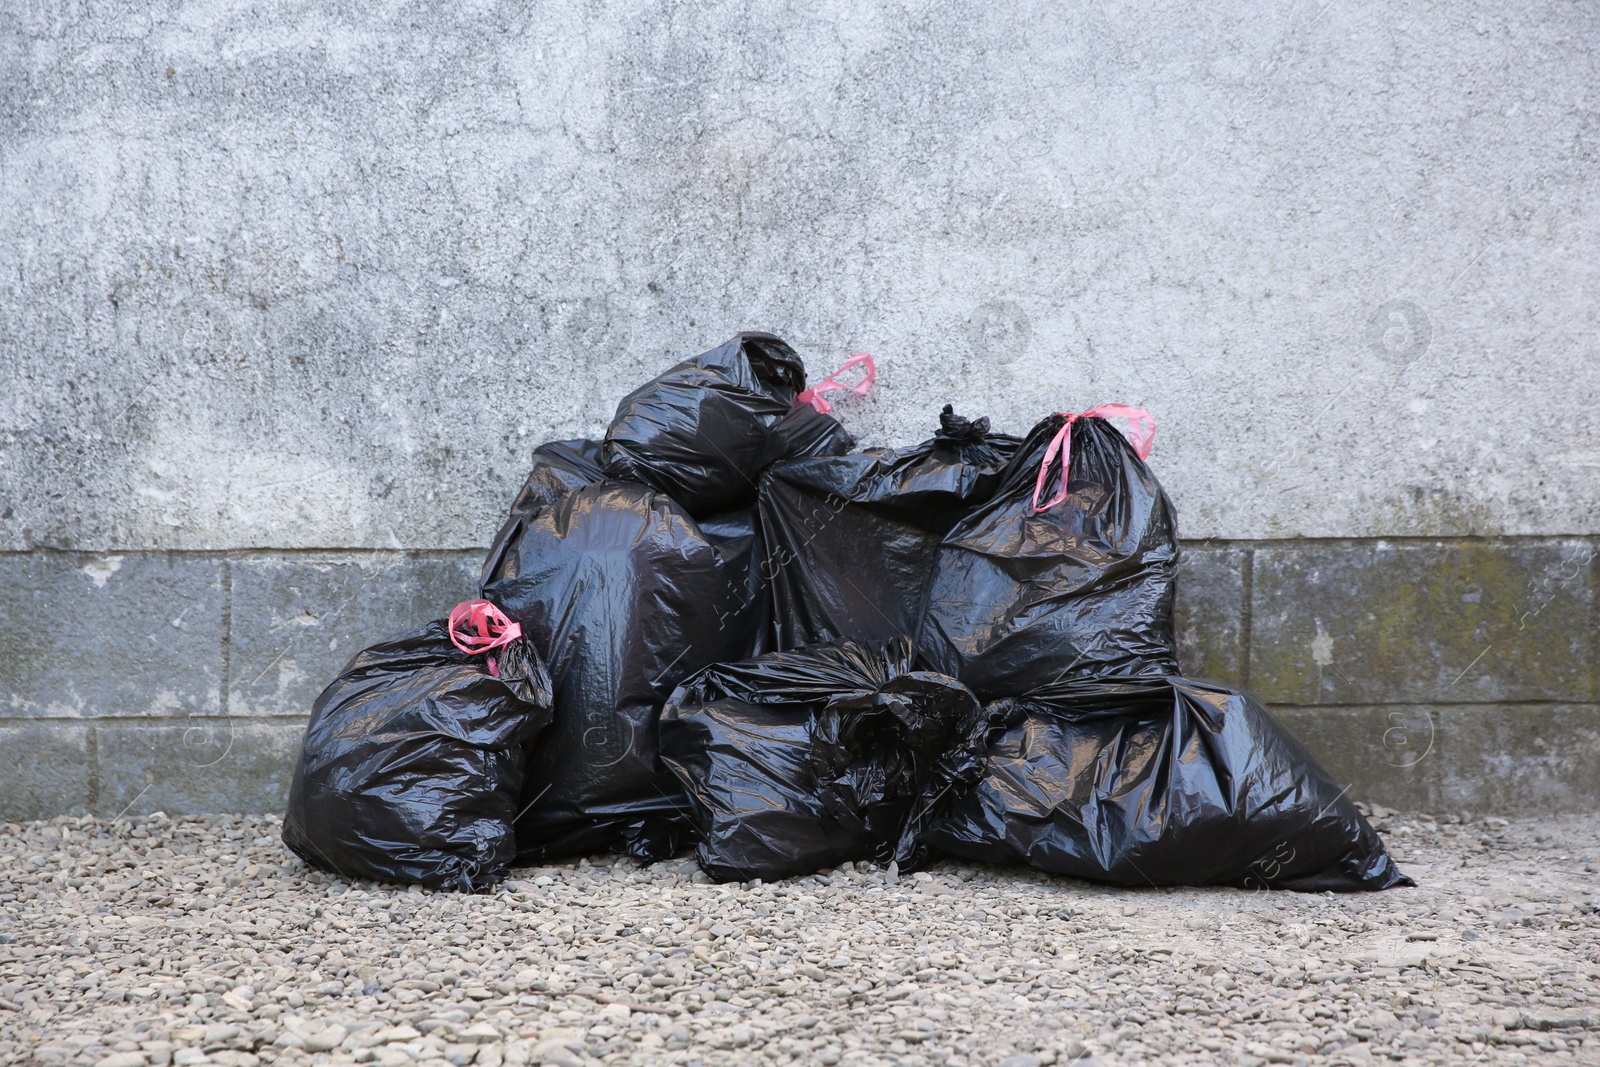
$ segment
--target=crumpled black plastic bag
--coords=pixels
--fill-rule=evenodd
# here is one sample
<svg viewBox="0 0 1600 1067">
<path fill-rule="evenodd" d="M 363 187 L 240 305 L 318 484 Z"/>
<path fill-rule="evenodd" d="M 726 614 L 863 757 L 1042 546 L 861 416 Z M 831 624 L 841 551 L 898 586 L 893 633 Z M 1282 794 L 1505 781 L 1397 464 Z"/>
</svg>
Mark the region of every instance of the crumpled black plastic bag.
<svg viewBox="0 0 1600 1067">
<path fill-rule="evenodd" d="M 993 863 L 1025 863 L 1041 870 L 1123 885 L 1230 885 L 1310 891 L 1372 890 L 1415 884 L 1397 869 L 1380 839 L 1341 789 L 1263 705 L 1249 695 L 1216 682 L 1171 678 L 1057 684 L 989 708 L 1004 729 L 990 749 L 981 779 L 932 822 L 924 839 L 936 852 Z"/>
<path fill-rule="evenodd" d="M 678 777 L 693 801 L 701 867 L 718 881 L 778 878 L 808 873 L 854 859 L 898 860 L 907 870 L 925 857 L 920 831 L 935 812 L 981 769 L 986 713 L 969 691 L 951 678 L 913 669 L 912 644 L 902 636 L 884 646 L 852 643 L 768 655 L 741 663 L 711 666 L 678 687 L 662 715 L 662 760 Z"/>
<path fill-rule="evenodd" d="M 603 442 L 586 439 L 573 439 L 543 443 L 532 451 L 533 466 L 511 507 L 512 517 L 524 513 L 539 505 L 552 503 L 571 490 L 606 480 L 602 458 Z"/>
<path fill-rule="evenodd" d="M 717 348 L 676 365 L 628 395 L 619 404 L 604 441 L 604 469 L 610 477 L 644 483 L 665 493 L 696 518 L 753 505 L 761 472 L 772 462 L 800 456 L 842 454 L 855 444 L 838 420 L 795 399 L 806 387 L 805 365 L 791 346 L 771 334 L 744 332 Z"/>
<path fill-rule="evenodd" d="M 996 494 L 949 530 L 938 550 L 917 642 L 932 668 L 959 678 L 985 700 L 1021 694 L 1059 680 L 1177 673 L 1172 611 L 1178 549 L 1175 511 L 1157 479 L 1121 433 L 1101 418 L 1081 418 L 1073 425 L 1068 498 L 1045 511 L 1035 512 L 1033 503 L 1039 466 L 1065 418 L 1055 414 L 1035 426 L 1011 458 Z"/>
<path fill-rule="evenodd" d="M 775 648 L 788 649 L 843 640 L 884 641 L 917 629 L 939 542 L 955 523 L 994 494 L 1007 461 L 1021 442 L 1014 436 L 990 432 L 988 419 L 966 420 L 945 405 L 936 437 L 912 447 L 871 449 L 845 455 L 797 459 L 774 464 L 762 478 L 758 510 L 767 553 L 761 574 L 772 586 Z"/>
<path fill-rule="evenodd" d="M 482 656 L 471 656 L 454 646 L 442 619 L 359 652 L 315 701 L 291 787 L 282 833 L 285 844 L 309 864 L 346 876 L 470 891 L 485 890 L 504 878 L 517 850 L 512 825 L 522 787 L 526 749 L 551 720 L 551 682 L 538 653 L 525 638 L 494 651 L 499 677 L 492 676 Z"/>
<path fill-rule="evenodd" d="M 530 750 L 517 833 L 519 856 L 530 861 L 611 849 L 646 859 L 661 859 L 682 849 L 687 831 L 687 802 L 673 775 L 657 763 L 657 721 L 661 704 L 680 681 L 706 664 L 750 656 L 763 621 L 749 597 L 756 542 L 753 512 L 729 513 L 698 523 L 668 497 L 640 484 L 607 481 L 583 486 L 511 516 L 490 550 L 481 579 L 482 595 L 502 609 L 546 655 L 554 685 L 556 715 L 551 726 Z"/>
</svg>

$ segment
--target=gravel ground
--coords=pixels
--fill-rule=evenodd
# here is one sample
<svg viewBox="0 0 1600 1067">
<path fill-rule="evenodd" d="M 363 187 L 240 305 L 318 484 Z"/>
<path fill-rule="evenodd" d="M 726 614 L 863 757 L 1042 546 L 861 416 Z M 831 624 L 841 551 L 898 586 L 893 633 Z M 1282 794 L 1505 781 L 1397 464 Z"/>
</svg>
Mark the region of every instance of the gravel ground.
<svg viewBox="0 0 1600 1067">
<path fill-rule="evenodd" d="M 648 867 L 605 859 L 521 870 L 495 893 L 474 897 L 349 882 L 310 871 L 281 846 L 275 817 L 72 819 L 4 826 L 0 858 L 0 1060 L 50 1064 L 579 1064 L 920 1063 L 1018 1066 L 1071 1063 L 1600 1063 L 1600 815 L 1515 823 L 1379 813 L 1375 820 L 1420 888 L 1346 897 L 1235 890 L 1117 890 L 1029 873 L 948 863 L 909 877 L 863 866 L 775 885 L 709 885 L 687 859 Z"/>
</svg>

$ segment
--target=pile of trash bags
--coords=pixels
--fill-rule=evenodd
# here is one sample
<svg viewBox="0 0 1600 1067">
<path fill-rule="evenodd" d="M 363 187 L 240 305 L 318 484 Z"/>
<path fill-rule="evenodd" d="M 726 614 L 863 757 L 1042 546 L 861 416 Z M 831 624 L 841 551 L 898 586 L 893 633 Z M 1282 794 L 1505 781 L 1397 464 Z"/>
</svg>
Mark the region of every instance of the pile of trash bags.
<svg viewBox="0 0 1600 1067">
<path fill-rule="evenodd" d="M 943 408 L 933 438 L 911 447 L 861 449 L 832 412 L 827 393 L 870 390 L 877 370 L 864 354 L 810 387 L 795 349 L 771 334 L 747 333 L 668 370 L 624 397 L 603 439 L 543 443 L 487 555 L 478 593 L 441 620 L 358 653 L 314 704 L 284 823 L 284 842 L 310 864 L 345 875 L 476 891 L 497 884 L 513 865 L 610 850 L 653 862 L 693 847 L 702 870 L 718 881 L 787 878 L 862 859 L 914 869 L 942 856 L 1015 865 L 1121 885 L 1209 885 L 1348 891 L 1409 885 L 1353 803 L 1261 703 L 1238 689 L 1180 674 L 1172 622 L 1178 548 L 1175 510 L 1147 463 L 1156 427 L 1148 412 L 1119 405 L 1046 416 L 1020 439 Z"/>
</svg>

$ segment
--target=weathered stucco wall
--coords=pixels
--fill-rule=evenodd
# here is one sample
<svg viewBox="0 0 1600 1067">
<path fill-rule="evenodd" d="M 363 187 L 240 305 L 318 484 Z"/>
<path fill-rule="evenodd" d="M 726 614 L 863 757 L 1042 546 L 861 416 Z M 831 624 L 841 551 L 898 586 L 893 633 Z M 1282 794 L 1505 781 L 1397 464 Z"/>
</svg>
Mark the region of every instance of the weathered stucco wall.
<svg viewBox="0 0 1600 1067">
<path fill-rule="evenodd" d="M 1600 369 L 1599 9 L 1592 5 L 1260 3 L 1217 14 L 1184 6 L 743 3 L 337 4 L 324 0 L 61 3 L 0 0 L 0 741 L 16 770 L 0 774 L 0 816 L 278 807 L 310 699 L 355 648 L 442 612 L 462 595 L 538 440 L 600 432 L 617 399 L 650 373 L 746 328 L 770 329 L 794 341 L 819 375 L 856 350 L 879 358 L 879 388 L 837 408 L 866 444 L 922 440 L 946 400 L 1018 433 L 1049 411 L 1117 401 L 1149 407 L 1161 422 L 1152 463 L 1177 502 L 1187 546 L 1180 593 L 1186 669 L 1251 686 L 1365 799 L 1435 809 L 1529 810 L 1600 803 Z"/>
<path fill-rule="evenodd" d="M 1596 533 L 1600 438 L 1597 48 L 1600 13 L 1593 5 L 1259 3 L 1221 15 L 1178 4 L 1080 10 L 1072 5 L 505 3 L 355 5 L 321 2 L 9 3 L 0 28 L 0 548 L 468 547 L 485 543 L 536 439 L 599 430 L 619 395 L 651 371 L 748 327 L 786 335 L 821 369 L 862 348 L 881 358 L 882 388 L 845 415 L 868 443 L 923 438 L 947 399 L 1019 431 L 1048 411 L 1115 400 L 1149 407 L 1162 423 L 1155 456 L 1191 538 Z"/>
</svg>

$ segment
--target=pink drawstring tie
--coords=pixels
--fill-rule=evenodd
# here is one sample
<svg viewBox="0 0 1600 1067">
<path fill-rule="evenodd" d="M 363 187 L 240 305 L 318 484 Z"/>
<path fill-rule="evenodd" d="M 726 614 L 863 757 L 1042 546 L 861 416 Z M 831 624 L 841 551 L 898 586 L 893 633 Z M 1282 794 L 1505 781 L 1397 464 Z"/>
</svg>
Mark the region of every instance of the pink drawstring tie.
<svg viewBox="0 0 1600 1067">
<path fill-rule="evenodd" d="M 1047 511 L 1063 501 L 1068 494 L 1071 447 L 1071 431 L 1074 423 L 1081 418 L 1105 418 L 1122 417 L 1129 421 L 1128 438 L 1140 460 L 1147 459 L 1151 451 L 1157 423 L 1147 410 L 1119 404 L 1105 404 L 1081 413 L 1056 412 L 1067 419 L 1048 447 L 1040 464 L 1032 502 L 1034 512 Z M 1039 500 L 1045 486 L 1048 473 L 1053 461 L 1059 455 L 1061 463 L 1061 487 L 1059 493 L 1047 503 L 1040 505 Z"/>
<path fill-rule="evenodd" d="M 496 648 L 504 647 L 522 636 L 521 624 L 512 621 L 492 602 L 479 599 L 461 602 L 449 613 L 448 626 L 450 638 L 455 647 L 470 655 L 492 652 Z M 486 661 L 491 676 L 499 677 L 495 658 L 489 654 Z"/>
<path fill-rule="evenodd" d="M 852 357 L 832 373 L 798 395 L 795 399 L 795 404 L 810 403 L 818 413 L 827 414 L 832 410 L 832 406 L 821 394 L 831 391 L 845 389 L 864 397 L 874 383 L 876 374 L 875 365 L 870 354 L 861 353 Z M 837 380 L 840 374 L 859 365 L 865 365 L 866 375 L 854 386 L 847 386 Z"/>
</svg>

